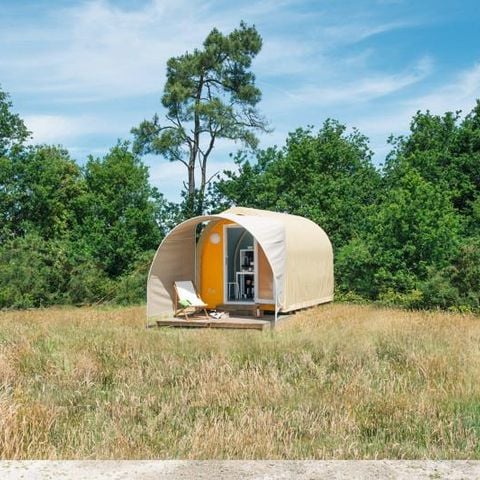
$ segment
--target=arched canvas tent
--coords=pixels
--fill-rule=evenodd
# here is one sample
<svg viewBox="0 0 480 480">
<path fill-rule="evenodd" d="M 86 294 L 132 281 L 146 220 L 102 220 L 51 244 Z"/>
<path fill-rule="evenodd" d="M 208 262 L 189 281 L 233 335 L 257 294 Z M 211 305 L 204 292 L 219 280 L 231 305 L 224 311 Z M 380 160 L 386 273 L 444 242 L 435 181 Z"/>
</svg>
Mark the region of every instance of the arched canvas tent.
<svg viewBox="0 0 480 480">
<path fill-rule="evenodd" d="M 327 235 L 318 225 L 302 217 L 267 211 L 236 207 L 218 214 L 195 217 L 176 226 L 165 238 L 157 250 L 149 272 L 147 290 L 147 315 L 149 319 L 172 316 L 174 308 L 174 290 L 173 285 L 175 281 L 190 280 L 195 283 L 200 294 L 211 309 L 227 303 L 250 303 L 261 304 L 262 308 L 274 310 L 275 314 L 333 301 L 333 253 L 331 243 Z M 197 241 L 197 226 L 205 224 L 201 234 Z"/>
</svg>

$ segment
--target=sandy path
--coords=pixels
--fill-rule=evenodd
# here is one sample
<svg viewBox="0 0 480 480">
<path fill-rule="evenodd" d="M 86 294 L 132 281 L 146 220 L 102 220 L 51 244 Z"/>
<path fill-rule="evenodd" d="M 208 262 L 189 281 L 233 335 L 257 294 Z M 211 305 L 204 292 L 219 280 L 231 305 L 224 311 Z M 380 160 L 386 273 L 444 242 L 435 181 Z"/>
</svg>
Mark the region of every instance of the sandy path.
<svg viewBox="0 0 480 480">
<path fill-rule="evenodd" d="M 0 461 L 0 479 L 5 480 L 26 480 L 67 479 L 84 480 L 103 479 L 114 480 L 139 479 L 146 480 L 155 479 L 176 480 L 199 479 L 265 480 L 328 479 L 426 479 L 430 480 L 439 479 L 480 479 L 480 461 L 474 461 L 297 461 L 173 461 Z"/>
</svg>

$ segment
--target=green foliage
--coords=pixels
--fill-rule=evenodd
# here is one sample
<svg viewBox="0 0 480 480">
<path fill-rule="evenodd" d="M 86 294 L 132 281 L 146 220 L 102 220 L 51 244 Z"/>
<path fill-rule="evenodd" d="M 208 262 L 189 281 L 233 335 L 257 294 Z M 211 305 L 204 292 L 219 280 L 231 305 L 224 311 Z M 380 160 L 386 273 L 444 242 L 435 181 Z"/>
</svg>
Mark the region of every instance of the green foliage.
<svg viewBox="0 0 480 480">
<path fill-rule="evenodd" d="M 440 184 L 450 193 L 453 205 L 459 213 L 468 217 L 472 214 L 472 210 L 480 192 L 480 170 L 478 166 L 480 162 L 480 101 L 477 101 L 476 107 L 461 122 L 459 112 L 453 114 L 449 111 L 443 116 L 432 115 L 428 111 L 424 113 L 418 112 L 411 122 L 411 134 L 407 137 L 402 137 L 392 140 L 394 147 L 386 162 L 386 176 L 391 184 L 395 183 L 403 173 L 413 167 L 428 181 Z"/>
<path fill-rule="evenodd" d="M 136 260 L 132 267 L 131 271 L 126 273 L 120 277 L 116 283 L 114 293 L 112 297 L 112 301 L 117 304 L 123 305 L 134 304 L 141 304 L 146 302 L 146 288 L 148 272 L 155 252 L 153 251 L 147 251 L 140 255 Z"/>
<path fill-rule="evenodd" d="M 393 290 L 394 289 L 388 289 L 381 292 L 378 297 L 378 302 L 383 305 L 391 307 L 396 306 L 407 308 L 416 308 L 421 307 L 424 300 L 423 292 L 418 289 L 413 289 L 405 293 Z"/>
<path fill-rule="evenodd" d="M 466 239 L 459 249 L 458 253 L 453 258 L 451 263 L 442 269 L 436 271 L 432 271 L 428 279 L 421 284 L 424 299 L 422 303 L 422 307 L 438 307 L 444 309 L 451 309 L 463 311 L 480 311 L 480 290 L 479 286 L 480 272 L 480 237 L 473 237 L 475 238 Z"/>
<path fill-rule="evenodd" d="M 337 283 L 341 289 L 347 291 L 353 289 L 372 299 L 388 300 L 388 304 L 412 304 L 411 300 L 398 297 L 396 303 L 392 299 L 397 294 L 413 296 L 415 303 L 421 301 L 417 297 L 418 282 L 427 280 L 432 268 L 444 268 L 456 252 L 460 243 L 461 223 L 451 204 L 449 196 L 439 188 L 423 179 L 413 168 L 403 176 L 395 187 L 385 191 L 379 204 L 369 207 L 366 222 L 366 228 L 362 235 L 362 240 L 353 240 L 338 251 L 337 270 L 338 274 Z"/>
<path fill-rule="evenodd" d="M 85 208 L 85 217 L 80 229 L 84 249 L 93 257 L 99 259 L 105 272 L 114 278 L 129 269 L 136 258 L 146 251 L 156 248 L 163 235 L 157 223 L 158 208 L 164 201 L 157 191 L 148 183 L 148 170 L 130 150 L 127 143 L 116 145 L 104 159 L 90 158 L 85 168 L 86 196 L 84 200 Z"/>
<path fill-rule="evenodd" d="M 81 215 L 80 206 L 80 199 L 85 190 L 80 168 L 69 156 L 67 151 L 58 147 L 44 146 L 39 146 L 26 149 L 3 160 L 3 169 L 0 180 L 2 186 L 0 200 L 2 223 L 2 234 L 4 238 L 14 236 L 23 235 L 34 230 L 43 238 L 47 239 L 63 237 L 76 226 L 78 219 Z"/>
<path fill-rule="evenodd" d="M 84 258 L 76 250 L 74 243 L 64 240 L 44 240 L 34 232 L 24 236 L 8 241 L 0 247 L 0 263 L 2 267 L 0 271 L 0 308 L 25 308 L 40 307 L 56 304 L 92 304 L 106 299 L 114 284 L 92 258 Z"/>
<path fill-rule="evenodd" d="M 253 58 L 260 52 L 262 40 L 256 29 L 241 22 L 240 27 L 226 36 L 214 28 L 203 42 L 203 49 L 195 49 L 193 53 L 186 53 L 178 57 L 170 58 L 167 63 L 167 78 L 161 103 L 167 111 L 165 123 L 161 123 L 157 114 L 151 121 L 144 120 L 137 128 L 132 129 L 135 139 L 134 148 L 137 153 L 152 153 L 160 155 L 171 161 L 180 161 L 187 169 L 188 174 L 187 189 L 185 196 L 184 212 L 186 216 L 203 213 L 205 190 L 209 181 L 206 175 L 207 161 L 218 139 L 238 140 L 248 147 L 255 147 L 258 143 L 254 132 L 267 130 L 265 121 L 259 114 L 256 107 L 261 98 L 261 92 L 255 84 L 255 77 L 250 69 Z M 195 179 L 195 169 L 198 165 L 201 171 L 200 183 Z"/>
<path fill-rule="evenodd" d="M 289 135 L 286 144 L 282 149 L 272 148 L 257 153 L 255 163 L 251 164 L 244 156 L 237 157 L 239 172 L 226 172 L 226 178 L 218 182 L 213 193 L 214 203 L 222 203 L 217 200 L 224 198 L 227 203 L 279 211 L 305 216 L 322 226 L 329 235 L 335 247 L 343 245 L 359 231 L 363 225 L 364 207 L 375 202 L 380 176 L 371 163 L 371 152 L 366 138 L 357 131 L 347 134 L 345 126 L 333 120 L 327 120 L 317 134 L 313 132 L 313 128 L 299 129 Z"/>
<path fill-rule="evenodd" d="M 354 289 L 367 297 L 380 300 L 385 303 L 411 307 L 455 309 L 479 312 L 479 295 L 478 270 L 480 263 L 478 252 L 480 173 L 479 165 L 480 140 L 479 103 L 462 122 L 459 115 L 448 113 L 443 116 L 434 116 L 429 113 L 417 113 L 412 122 L 410 136 L 392 140 L 394 148 L 387 160 L 383 181 L 383 191 L 378 203 L 369 210 L 365 231 L 361 236 L 364 249 L 360 255 L 355 243 L 342 248 L 338 255 L 338 286 L 344 291 Z"/>
<path fill-rule="evenodd" d="M 402 281 L 396 282 L 398 278 L 396 272 L 400 272 L 402 277 L 424 277 L 427 273 L 427 265 L 445 266 L 459 244 L 460 222 L 452 207 L 448 193 L 423 179 L 416 171 L 412 170 L 404 176 L 396 187 L 387 191 L 381 205 L 373 211 L 369 219 L 369 232 L 367 236 L 370 248 L 374 251 L 378 262 L 386 273 L 381 280 L 382 287 L 391 286 L 397 290 L 403 291 L 414 286 L 407 284 L 402 286 Z"/>
<path fill-rule="evenodd" d="M 178 220 L 180 208 L 167 202 L 159 192 L 150 185 L 147 168 L 130 149 L 128 143 L 119 143 L 102 159 L 90 158 L 84 168 L 80 168 L 63 148 L 45 145 L 30 147 L 21 144 L 28 136 L 19 117 L 9 113 L 10 104 L 1 94 L 0 99 L 0 145 L 3 149 L 0 166 L 0 308 L 29 308 L 63 303 L 86 304 L 110 301 L 122 303 L 131 302 L 137 303 L 143 300 L 146 280 L 146 262 L 165 234 Z"/>
<path fill-rule="evenodd" d="M 5 93 L 0 87 L 0 159 L 5 156 L 21 148 L 25 141 L 30 137 L 30 133 L 27 129 L 23 121 L 18 114 L 12 112 L 12 104 L 7 93 Z"/>
<path fill-rule="evenodd" d="M 68 281 L 64 288 L 65 292 L 62 303 L 78 305 L 88 305 L 110 301 L 110 292 L 116 287 L 116 283 L 112 280 L 102 268 L 100 264 L 91 258 L 81 256 L 81 254 L 76 254 L 71 260 L 68 266 Z"/>
<path fill-rule="evenodd" d="M 372 284 L 376 269 L 376 264 L 374 254 L 364 240 L 359 238 L 355 238 L 336 251 L 335 260 L 335 274 L 336 282 L 341 294 L 354 293 L 364 298 L 371 298 Z"/>
<path fill-rule="evenodd" d="M 26 308 L 65 303 L 82 304 L 109 302 L 124 304 L 144 302 L 147 272 L 155 250 L 165 234 L 187 214 L 201 213 L 205 207 L 213 213 L 234 205 L 274 210 L 305 216 L 324 228 L 334 245 L 337 298 L 358 302 L 369 300 L 411 308 L 433 308 L 480 312 L 480 103 L 462 119 L 459 112 L 441 116 L 418 112 L 412 120 L 410 135 L 390 139 L 392 149 L 381 172 L 374 167 L 368 139 L 356 130 L 350 131 L 336 120 L 327 120 L 317 132 L 312 127 L 300 128 L 289 134 L 284 146 L 234 155 L 237 171 L 228 171 L 209 188 L 207 203 L 203 197 L 209 181 L 205 176 L 206 162 L 217 138 L 239 139 L 249 147 L 256 147 L 255 131 L 267 128 L 255 108 L 261 96 L 250 69 L 252 60 L 261 49 L 261 39 L 255 29 L 242 23 L 240 28 L 225 36 L 214 29 L 204 42 L 204 48 L 169 60 L 163 101 L 169 124 L 161 126 L 157 117 L 135 129 L 135 148 L 121 141 L 102 158 L 90 158 L 82 168 L 59 146 L 27 146 L 29 133 L 19 116 L 13 112 L 8 96 L 0 90 L 0 308 Z M 153 152 L 184 163 L 194 176 L 194 167 L 199 161 L 203 171 L 199 189 L 191 175 L 182 206 L 170 203 L 149 183 L 148 170 L 135 152 Z M 205 133 L 208 137 L 205 145 L 199 138 Z"/>
<path fill-rule="evenodd" d="M 0 250 L 0 290 L 0 308 L 23 308 L 36 307 L 51 303 L 51 291 L 48 287 L 51 281 L 52 273 L 49 267 L 53 260 L 49 254 L 46 243 L 37 236 L 29 235 L 23 238 L 15 239 L 1 245 Z"/>
<path fill-rule="evenodd" d="M 458 113 L 439 116 L 419 112 L 411 123 L 411 135 L 390 140 L 393 146 L 383 171 L 379 172 L 373 167 L 367 139 L 357 131 L 347 134 L 344 126 L 329 119 L 316 135 L 312 129 L 300 129 L 290 134 L 283 149 L 273 148 L 258 152 L 252 162 L 242 152 L 235 157 L 239 171 L 227 171 L 211 190 L 211 209 L 221 209 L 230 205 L 241 205 L 283 211 L 308 217 L 324 228 L 333 241 L 337 290 L 341 298 L 367 298 L 389 305 L 399 305 L 410 308 L 453 307 L 479 311 L 476 249 L 468 237 L 478 237 L 480 221 L 480 102 L 462 122 Z"/>
</svg>

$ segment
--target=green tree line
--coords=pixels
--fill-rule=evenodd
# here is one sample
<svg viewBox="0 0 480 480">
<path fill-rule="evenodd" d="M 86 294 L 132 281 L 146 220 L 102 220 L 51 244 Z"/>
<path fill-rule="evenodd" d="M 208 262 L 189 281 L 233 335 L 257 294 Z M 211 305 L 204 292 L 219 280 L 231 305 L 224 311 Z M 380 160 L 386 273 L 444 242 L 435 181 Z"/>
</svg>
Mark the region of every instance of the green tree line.
<svg viewBox="0 0 480 480">
<path fill-rule="evenodd" d="M 329 235 L 334 246 L 337 298 L 370 301 L 415 308 L 434 308 L 480 311 L 480 106 L 479 102 L 466 117 L 450 113 L 441 116 L 419 112 L 412 118 L 409 135 L 390 139 L 391 150 L 381 168 L 374 166 L 368 138 L 334 120 L 326 120 L 321 128 L 300 128 L 289 134 L 284 145 L 235 155 L 236 169 L 225 172 L 212 182 L 206 196 L 206 211 L 216 212 L 234 204 L 302 215 L 318 223 Z M 155 249 L 168 230 L 188 215 L 191 205 L 169 203 L 149 181 L 148 169 L 128 142 L 119 142 L 102 158 L 89 157 L 82 167 L 60 146 L 28 144 L 30 134 L 21 118 L 14 113 L 8 95 L 0 90 L 0 308 L 21 308 L 63 304 L 87 304 L 105 302 L 125 304 L 144 302 L 146 274 Z"/>
<path fill-rule="evenodd" d="M 148 170 L 139 158 L 133 154 L 127 142 L 119 142 L 102 158 L 90 157 L 82 168 L 63 147 L 46 145 L 31 146 L 26 143 L 30 135 L 22 120 L 12 112 L 12 105 L 7 95 L 0 90 L 0 308 L 21 308 L 60 304 L 77 304 L 112 301 L 119 303 L 140 302 L 144 296 L 146 273 L 154 251 L 167 230 L 176 220 L 176 206 L 171 204 L 149 183 Z"/>
<path fill-rule="evenodd" d="M 434 115 L 429 112 L 418 112 L 411 121 L 409 135 L 389 139 L 391 149 L 382 168 L 374 167 L 368 139 L 358 131 L 348 132 L 345 126 L 334 120 L 327 120 L 317 132 L 313 128 L 299 129 L 289 135 L 283 147 L 263 149 L 252 156 L 236 155 L 237 170 L 228 172 L 211 187 L 213 203 L 224 207 L 233 204 L 281 211 L 304 216 L 318 223 L 331 238 L 334 247 L 337 298 L 371 301 L 414 308 L 438 308 L 480 312 L 480 101 L 475 107 L 463 120 L 459 112 Z"/>
</svg>

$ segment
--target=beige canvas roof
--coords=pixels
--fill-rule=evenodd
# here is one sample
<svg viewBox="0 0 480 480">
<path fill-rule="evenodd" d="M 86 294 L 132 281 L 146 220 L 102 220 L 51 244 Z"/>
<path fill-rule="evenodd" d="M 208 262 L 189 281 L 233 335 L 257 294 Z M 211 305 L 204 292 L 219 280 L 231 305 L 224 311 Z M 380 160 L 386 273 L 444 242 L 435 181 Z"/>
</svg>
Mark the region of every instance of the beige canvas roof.
<svg viewBox="0 0 480 480">
<path fill-rule="evenodd" d="M 302 217 L 286 214 L 254 209 L 235 207 L 218 214 L 195 217 L 180 224 L 170 231 L 157 250 L 149 272 L 147 288 L 147 317 L 151 317 L 172 315 L 174 296 L 173 285 L 175 281 L 188 280 L 195 281 L 197 277 L 197 253 L 196 228 L 201 223 L 222 220 L 229 220 L 248 230 L 262 247 L 273 272 L 276 307 L 276 311 L 285 312 L 332 301 L 334 284 L 333 271 L 333 253 L 331 243 L 325 232 L 313 222 Z"/>
</svg>

